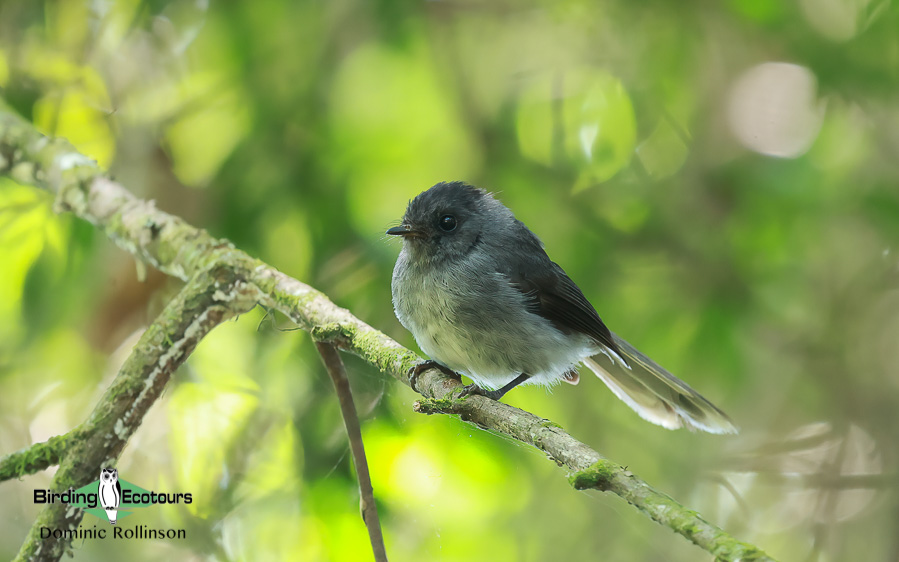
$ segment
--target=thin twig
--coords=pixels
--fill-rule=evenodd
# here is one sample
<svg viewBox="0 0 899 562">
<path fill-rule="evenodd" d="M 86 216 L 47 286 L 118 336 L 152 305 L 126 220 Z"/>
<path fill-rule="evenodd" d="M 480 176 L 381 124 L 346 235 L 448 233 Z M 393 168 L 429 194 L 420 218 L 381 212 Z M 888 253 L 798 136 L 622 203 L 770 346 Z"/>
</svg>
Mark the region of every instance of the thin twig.
<svg viewBox="0 0 899 562">
<path fill-rule="evenodd" d="M 361 514 L 368 531 L 376 562 L 387 562 L 387 557 L 364 448 L 359 420 L 353 399 L 351 389 L 344 365 L 335 346 L 330 343 L 317 341 L 316 346 L 335 388 L 339 401 L 350 444 L 361 495 Z"/>
</svg>

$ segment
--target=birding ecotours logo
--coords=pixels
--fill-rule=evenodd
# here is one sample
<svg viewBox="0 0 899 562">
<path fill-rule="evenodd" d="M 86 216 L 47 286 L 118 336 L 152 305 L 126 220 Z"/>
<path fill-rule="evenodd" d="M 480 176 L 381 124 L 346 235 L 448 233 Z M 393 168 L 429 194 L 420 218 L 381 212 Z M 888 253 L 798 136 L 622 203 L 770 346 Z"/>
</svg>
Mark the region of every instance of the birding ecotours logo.
<svg viewBox="0 0 899 562">
<path fill-rule="evenodd" d="M 138 486 L 119 478 L 116 468 L 101 468 L 99 479 L 71 492 L 70 501 L 66 502 L 71 506 L 83 508 L 85 512 L 106 520 L 113 525 L 120 519 L 132 514 L 135 508 L 147 507 L 155 503 L 151 499 L 152 493 Z"/>
<path fill-rule="evenodd" d="M 72 507 L 82 508 L 86 512 L 115 525 L 119 520 L 132 514 L 135 509 L 160 504 L 192 503 L 193 499 L 191 493 L 160 493 L 148 490 L 120 478 L 116 468 L 101 468 L 99 479 L 77 489 L 70 489 L 61 493 L 38 489 L 34 489 L 34 503 L 39 504 L 64 503 Z"/>
<path fill-rule="evenodd" d="M 183 528 L 152 528 L 146 524 L 124 525 L 117 525 L 118 521 L 132 514 L 136 509 L 159 504 L 190 504 L 194 501 L 191 493 L 161 493 L 147 490 L 120 478 L 117 469 L 102 467 L 100 471 L 100 478 L 77 489 L 71 488 L 62 492 L 57 492 L 47 489 L 34 489 L 34 504 L 65 504 L 69 509 L 80 508 L 101 520 L 98 525 L 83 524 L 79 526 L 55 528 L 44 526 L 40 527 L 40 539 L 63 538 L 71 540 L 96 539 L 105 540 L 109 537 L 114 540 L 121 539 L 176 539 L 183 540 L 187 538 L 187 530 Z M 113 527 L 105 527 L 103 521 L 108 521 Z"/>
</svg>

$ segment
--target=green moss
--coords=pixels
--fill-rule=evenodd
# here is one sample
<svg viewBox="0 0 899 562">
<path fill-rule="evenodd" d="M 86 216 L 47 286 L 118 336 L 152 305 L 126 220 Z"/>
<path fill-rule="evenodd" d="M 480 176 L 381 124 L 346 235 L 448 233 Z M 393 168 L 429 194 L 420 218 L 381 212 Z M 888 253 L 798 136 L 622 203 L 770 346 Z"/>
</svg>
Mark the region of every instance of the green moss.
<svg viewBox="0 0 899 562">
<path fill-rule="evenodd" d="M 342 326 L 336 322 L 334 322 L 312 327 L 311 334 L 314 340 L 322 342 L 329 342 L 341 337 L 345 332 Z"/>
<path fill-rule="evenodd" d="M 385 335 L 375 330 L 359 330 L 354 327 L 350 340 L 359 355 L 375 365 L 382 371 L 396 376 L 403 375 L 419 361 L 418 357 L 410 351 L 404 348 L 385 345 Z"/>
<path fill-rule="evenodd" d="M 569 483 L 576 489 L 581 490 L 591 488 L 602 490 L 604 491 L 608 489 L 613 478 L 623 470 L 621 466 L 605 459 L 601 459 L 586 469 L 574 473 L 569 476 Z"/>
<path fill-rule="evenodd" d="M 59 463 L 66 452 L 81 435 L 80 431 L 77 429 L 67 434 L 51 437 L 48 441 L 35 444 L 28 448 L 6 456 L 0 462 L 0 480 L 16 478 L 37 472 Z"/>
<path fill-rule="evenodd" d="M 418 400 L 413 408 L 415 412 L 426 414 L 445 413 L 451 411 L 454 401 L 451 399 L 441 399 L 423 398 Z"/>
</svg>

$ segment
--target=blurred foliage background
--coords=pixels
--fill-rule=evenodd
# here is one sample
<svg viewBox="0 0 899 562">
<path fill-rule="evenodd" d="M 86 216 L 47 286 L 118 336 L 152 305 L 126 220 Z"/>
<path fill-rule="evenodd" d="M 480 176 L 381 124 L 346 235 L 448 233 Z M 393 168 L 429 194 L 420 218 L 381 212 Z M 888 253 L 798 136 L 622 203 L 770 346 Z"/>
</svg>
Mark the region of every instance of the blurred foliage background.
<svg viewBox="0 0 899 562">
<path fill-rule="evenodd" d="M 725 409 L 743 429 L 736 438 L 672 432 L 644 423 L 591 376 L 576 387 L 516 389 L 505 400 L 546 417 L 735 534 L 783 560 L 897 560 L 899 357 L 899 9 L 889 0 L 566 1 L 413 1 L 3 0 L 0 4 L 0 94 L 44 133 L 66 137 L 137 194 L 315 286 L 374 326 L 415 349 L 392 313 L 388 281 L 399 245 L 383 236 L 414 195 L 440 180 L 465 179 L 495 192 L 536 233 L 595 305 L 607 324 Z M 75 559 L 357 560 L 370 555 L 337 401 L 308 336 L 257 310 L 216 330 L 199 348 L 137 433 L 118 464 L 120 477 L 151 490 L 193 492 L 195 503 L 149 510 L 121 524 L 188 528 L 188 541 L 74 541 Z M 703 560 L 705 554 L 612 496 L 572 491 L 559 469 L 536 451 L 448 418 L 418 416 L 410 410 L 416 395 L 355 358 L 348 358 L 389 552 L 395 560 Z M 144 327 L 178 287 L 155 270 L 140 282 L 132 259 L 84 222 L 52 213 L 50 195 L 0 178 L 0 452 L 6 453 L 69 430 L 86 417 Z M 53 470 L 0 485 L 0 558 L 13 557 L 38 511 L 31 490 L 48 486 Z"/>
</svg>

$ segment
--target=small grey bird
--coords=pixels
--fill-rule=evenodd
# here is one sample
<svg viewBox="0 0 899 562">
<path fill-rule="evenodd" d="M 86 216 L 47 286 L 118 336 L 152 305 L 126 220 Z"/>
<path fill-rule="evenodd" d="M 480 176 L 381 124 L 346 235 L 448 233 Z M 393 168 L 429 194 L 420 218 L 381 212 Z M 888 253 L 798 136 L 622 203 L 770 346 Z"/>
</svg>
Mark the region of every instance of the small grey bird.
<svg viewBox="0 0 899 562">
<path fill-rule="evenodd" d="M 542 242 L 500 202 L 485 191 L 462 182 L 442 182 L 411 200 L 400 225 L 386 232 L 404 239 L 391 281 L 396 317 L 414 336 L 422 350 L 432 358 L 413 369 L 412 382 L 425 369 L 436 366 L 456 376 L 460 373 L 475 381 L 462 392 L 480 394 L 496 400 L 519 384 L 552 385 L 560 381 L 578 383 L 577 365 L 583 362 L 622 400 L 646 420 L 670 429 L 683 427 L 715 433 L 735 433 L 738 429 L 721 410 L 607 328 L 577 285 L 545 253 Z"/>
</svg>

